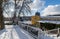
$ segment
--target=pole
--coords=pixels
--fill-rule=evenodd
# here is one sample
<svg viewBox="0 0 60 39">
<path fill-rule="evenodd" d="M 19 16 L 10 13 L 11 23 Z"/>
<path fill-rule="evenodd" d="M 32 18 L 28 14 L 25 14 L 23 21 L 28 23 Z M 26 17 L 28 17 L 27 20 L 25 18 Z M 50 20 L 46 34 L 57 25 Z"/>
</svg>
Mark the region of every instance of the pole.
<svg viewBox="0 0 60 39">
<path fill-rule="evenodd" d="M 40 30 L 38 30 L 38 39 L 40 39 Z M 39 24 L 39 29 L 40 27 L 40 22 L 38 22 Z"/>
<path fill-rule="evenodd" d="M 14 12 L 13 23 L 16 24 L 15 20 L 16 22 L 16 0 L 15 1 L 15 7 Z"/>
<path fill-rule="evenodd" d="M 58 35 L 59 33 L 59 27 L 58 29 Z"/>
</svg>

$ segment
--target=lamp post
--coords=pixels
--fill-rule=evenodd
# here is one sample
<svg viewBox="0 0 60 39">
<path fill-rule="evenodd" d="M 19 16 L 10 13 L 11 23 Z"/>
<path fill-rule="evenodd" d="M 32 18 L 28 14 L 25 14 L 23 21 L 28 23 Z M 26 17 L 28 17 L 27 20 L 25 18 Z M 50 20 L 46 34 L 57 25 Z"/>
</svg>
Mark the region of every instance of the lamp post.
<svg viewBox="0 0 60 39">
<path fill-rule="evenodd" d="M 14 0 L 15 2 L 15 7 L 14 12 L 13 23 L 17 24 L 18 21 L 15 20 L 17 20 L 16 17 L 16 0 Z"/>
</svg>

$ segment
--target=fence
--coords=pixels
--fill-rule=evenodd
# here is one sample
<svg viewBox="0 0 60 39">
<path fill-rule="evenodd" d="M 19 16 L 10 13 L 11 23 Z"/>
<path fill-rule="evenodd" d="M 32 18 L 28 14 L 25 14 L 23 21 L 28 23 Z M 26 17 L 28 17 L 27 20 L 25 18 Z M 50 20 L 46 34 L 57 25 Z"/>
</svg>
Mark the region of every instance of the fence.
<svg viewBox="0 0 60 39">
<path fill-rule="evenodd" d="M 34 38 L 37 39 L 45 39 L 44 36 L 46 37 L 46 36 L 50 38 L 52 34 L 52 38 L 51 39 L 54 37 L 59 37 L 60 32 L 60 28 L 51 30 L 46 31 L 42 31 L 41 29 L 33 27 L 28 24 L 25 24 L 20 22 L 20 27 L 21 27 L 25 30 L 26 30 L 30 33 L 31 33 Z"/>
</svg>

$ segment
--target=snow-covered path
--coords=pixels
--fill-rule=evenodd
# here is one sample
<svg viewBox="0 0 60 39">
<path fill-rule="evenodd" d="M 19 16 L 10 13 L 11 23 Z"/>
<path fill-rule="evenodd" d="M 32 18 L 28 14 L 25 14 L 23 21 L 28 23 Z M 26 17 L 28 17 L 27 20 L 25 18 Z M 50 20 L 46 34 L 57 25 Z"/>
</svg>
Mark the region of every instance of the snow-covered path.
<svg viewBox="0 0 60 39">
<path fill-rule="evenodd" d="M 0 39 L 35 39 L 31 36 L 30 36 L 28 32 L 20 28 L 20 27 L 16 25 L 12 26 L 14 25 L 6 25 L 5 28 L 6 28 L 4 32 L 4 34 L 3 32 L 0 36 Z"/>
</svg>

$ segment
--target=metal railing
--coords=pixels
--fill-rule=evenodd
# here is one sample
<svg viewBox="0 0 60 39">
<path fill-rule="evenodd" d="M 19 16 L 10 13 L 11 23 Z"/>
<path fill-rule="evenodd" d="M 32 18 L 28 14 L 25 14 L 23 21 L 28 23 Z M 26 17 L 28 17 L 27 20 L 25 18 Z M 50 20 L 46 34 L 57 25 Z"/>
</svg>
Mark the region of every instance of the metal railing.
<svg viewBox="0 0 60 39">
<path fill-rule="evenodd" d="M 30 24 L 25 24 L 20 22 L 19 24 L 21 28 L 22 27 L 25 31 L 26 30 L 30 33 L 31 33 L 34 38 L 37 39 L 44 39 L 45 34 L 47 36 L 49 36 L 50 33 L 52 35 L 55 34 L 57 35 L 52 37 L 56 37 L 60 36 L 60 28 L 51 30 L 45 31 L 41 31 L 43 30 L 38 28 L 28 25 Z M 43 37 L 40 36 L 43 35 Z M 29 28 L 30 28 L 30 29 L 29 30 Z M 33 32 L 33 33 L 32 34 L 32 32 Z M 34 32 L 35 32 L 35 33 L 34 34 Z M 36 33 L 37 33 L 37 34 L 36 35 Z"/>
<path fill-rule="evenodd" d="M 40 30 L 40 29 L 32 26 L 28 24 L 25 24 L 20 22 L 19 24 L 21 28 L 22 28 L 30 33 L 30 35 L 36 39 L 38 39 L 39 35 L 38 37 L 39 34 L 37 34 L 41 32 L 39 32 Z"/>
<path fill-rule="evenodd" d="M 48 34 L 60 34 L 60 28 L 56 28 L 58 29 L 54 29 L 46 31 Z"/>
</svg>

